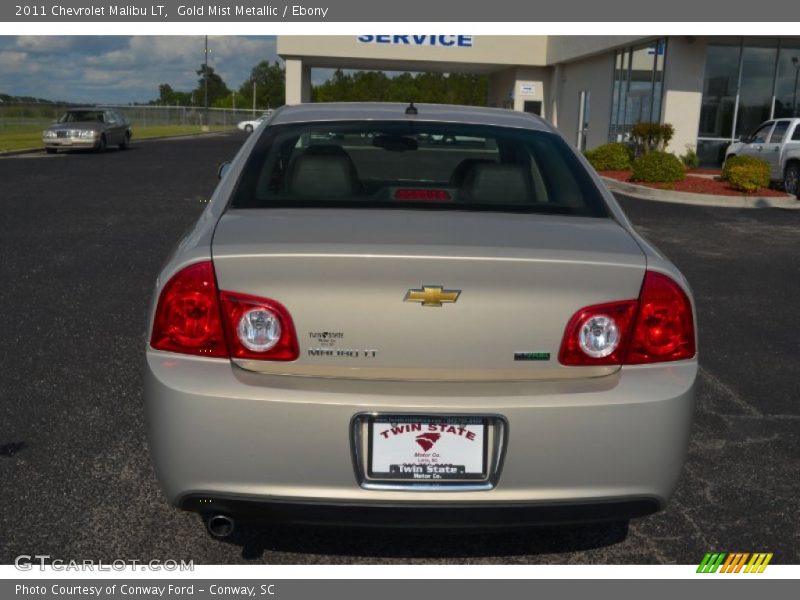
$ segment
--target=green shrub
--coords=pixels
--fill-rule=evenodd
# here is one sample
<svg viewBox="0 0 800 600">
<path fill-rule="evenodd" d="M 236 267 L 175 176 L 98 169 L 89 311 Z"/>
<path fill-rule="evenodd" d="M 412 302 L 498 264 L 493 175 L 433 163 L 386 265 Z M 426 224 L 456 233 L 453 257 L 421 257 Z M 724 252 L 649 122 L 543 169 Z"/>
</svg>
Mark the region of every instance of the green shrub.
<svg viewBox="0 0 800 600">
<path fill-rule="evenodd" d="M 700 167 L 700 161 L 695 149 L 691 144 L 686 144 L 686 153 L 680 157 L 681 162 L 683 163 L 685 167 L 692 169 Z"/>
<path fill-rule="evenodd" d="M 617 143 L 611 143 L 600 146 L 595 149 L 584 153 L 587 159 L 597 171 L 611 171 L 626 170 L 631 167 L 632 155 L 631 151 L 625 144 Z"/>
<path fill-rule="evenodd" d="M 754 164 L 741 164 L 732 166 L 728 170 L 728 181 L 732 188 L 746 192 L 751 193 L 769 185 L 770 179 L 770 169 L 768 163 L 758 160 L 764 165 Z"/>
<path fill-rule="evenodd" d="M 734 168 L 743 166 L 752 167 L 753 173 L 757 172 L 761 174 L 761 178 L 753 183 L 758 183 L 758 188 L 763 187 L 768 187 L 770 182 L 770 164 L 766 161 L 755 157 L 745 156 L 731 156 L 724 163 L 721 175 L 721 179 L 732 183 L 730 178 L 731 172 Z"/>
<path fill-rule="evenodd" d="M 632 128 L 630 133 L 631 137 L 638 147 L 643 153 L 647 153 L 651 151 L 663 151 L 674 136 L 674 127 L 669 123 L 647 122 L 638 122 Z"/>
<path fill-rule="evenodd" d="M 633 162 L 632 169 L 632 180 L 644 182 L 664 182 L 662 183 L 682 181 L 685 175 L 685 170 L 680 160 L 674 154 L 658 151 L 651 151 L 639 157 Z"/>
</svg>

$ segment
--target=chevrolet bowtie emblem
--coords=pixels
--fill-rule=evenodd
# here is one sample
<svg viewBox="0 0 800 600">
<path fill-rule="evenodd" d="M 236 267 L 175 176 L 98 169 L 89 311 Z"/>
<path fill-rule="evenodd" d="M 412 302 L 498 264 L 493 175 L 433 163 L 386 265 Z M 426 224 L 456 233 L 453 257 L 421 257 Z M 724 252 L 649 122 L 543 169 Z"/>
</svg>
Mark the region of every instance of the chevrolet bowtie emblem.
<svg viewBox="0 0 800 600">
<path fill-rule="evenodd" d="M 404 302 L 420 302 L 422 306 L 428 306 L 441 307 L 443 303 L 455 303 L 460 295 L 461 290 L 446 290 L 441 286 L 422 286 L 422 289 L 409 289 L 404 298 Z"/>
</svg>

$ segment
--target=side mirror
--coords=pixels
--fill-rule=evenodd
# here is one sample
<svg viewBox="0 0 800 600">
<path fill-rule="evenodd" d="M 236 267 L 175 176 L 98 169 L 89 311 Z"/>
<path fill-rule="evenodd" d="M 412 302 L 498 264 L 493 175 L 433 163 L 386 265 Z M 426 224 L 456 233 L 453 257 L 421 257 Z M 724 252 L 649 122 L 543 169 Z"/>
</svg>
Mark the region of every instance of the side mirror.
<svg viewBox="0 0 800 600">
<path fill-rule="evenodd" d="M 218 167 L 217 176 L 218 174 L 218 179 L 222 179 L 229 170 L 231 165 L 231 161 L 225 161 L 220 163 Z"/>
</svg>

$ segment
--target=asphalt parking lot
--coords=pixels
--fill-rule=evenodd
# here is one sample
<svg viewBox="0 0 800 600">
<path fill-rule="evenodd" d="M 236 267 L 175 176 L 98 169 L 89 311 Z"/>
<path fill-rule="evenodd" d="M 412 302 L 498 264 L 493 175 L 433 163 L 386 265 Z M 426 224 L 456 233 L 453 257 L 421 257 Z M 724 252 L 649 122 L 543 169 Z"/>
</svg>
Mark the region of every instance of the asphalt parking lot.
<svg viewBox="0 0 800 600">
<path fill-rule="evenodd" d="M 665 512 L 624 524 L 468 534 L 279 527 L 252 529 L 222 542 L 209 537 L 197 516 L 172 509 L 162 497 L 152 471 L 145 436 L 140 383 L 146 312 L 154 276 L 173 245 L 201 212 L 216 183 L 216 163 L 233 156 L 244 137 L 219 135 L 200 138 L 140 143 L 125 152 L 0 157 L 0 338 L 3 342 L 0 381 L 0 563 L 11 563 L 18 554 L 47 554 L 56 559 L 179 559 L 215 564 L 246 562 L 285 563 L 697 563 L 707 550 L 774 552 L 774 563 L 800 563 L 800 392 L 797 301 L 800 296 L 800 211 L 715 209 L 620 199 L 635 225 L 673 260 L 692 283 L 698 304 L 701 374 L 690 454 L 677 494 Z"/>
</svg>

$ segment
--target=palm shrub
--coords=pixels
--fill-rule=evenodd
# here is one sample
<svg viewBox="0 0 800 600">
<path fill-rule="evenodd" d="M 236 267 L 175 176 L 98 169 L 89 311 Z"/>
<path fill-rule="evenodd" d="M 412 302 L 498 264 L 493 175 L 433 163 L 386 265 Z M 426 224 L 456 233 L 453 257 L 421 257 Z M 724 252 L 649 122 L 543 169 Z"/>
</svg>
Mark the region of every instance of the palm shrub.
<svg viewBox="0 0 800 600">
<path fill-rule="evenodd" d="M 651 151 L 664 151 L 674 135 L 674 128 L 670 123 L 648 122 L 638 122 L 632 128 L 630 134 L 637 147 L 641 149 L 642 153 L 647 153 Z"/>
</svg>

